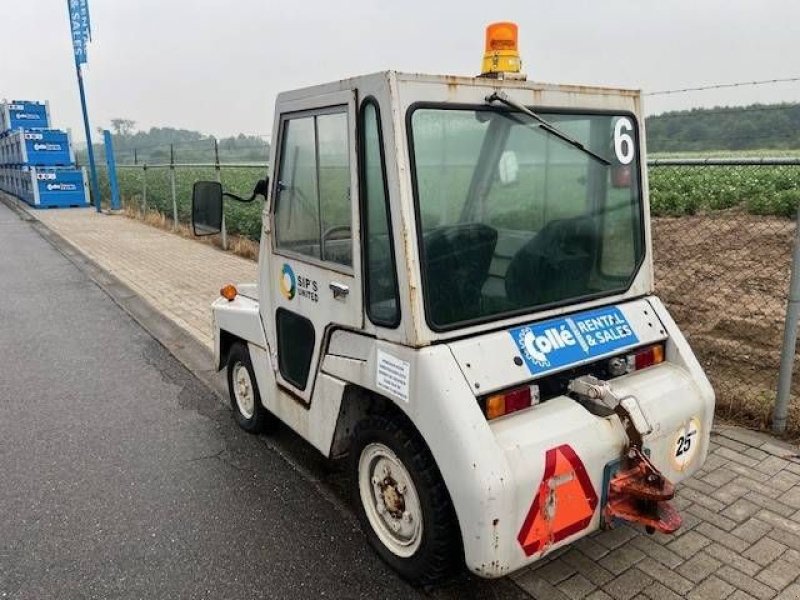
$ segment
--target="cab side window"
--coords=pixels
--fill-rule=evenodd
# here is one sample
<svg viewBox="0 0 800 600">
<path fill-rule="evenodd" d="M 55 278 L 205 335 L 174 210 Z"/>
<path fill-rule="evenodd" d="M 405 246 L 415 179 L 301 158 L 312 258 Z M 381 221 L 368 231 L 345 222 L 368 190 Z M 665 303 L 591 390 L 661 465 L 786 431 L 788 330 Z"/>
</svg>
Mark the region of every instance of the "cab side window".
<svg viewBox="0 0 800 600">
<path fill-rule="evenodd" d="M 363 105 L 361 113 L 361 145 L 362 149 L 361 164 L 361 192 L 363 199 L 363 214 L 366 292 L 366 306 L 368 315 L 373 323 L 389 327 L 398 326 L 400 319 L 400 313 L 395 260 L 391 232 L 391 222 L 389 210 L 379 111 L 376 103 L 368 99 Z"/>
<path fill-rule="evenodd" d="M 284 121 L 275 211 L 275 234 L 277 248 L 321 260 L 352 267 L 352 218 L 350 196 L 350 170 L 347 115 L 343 107 L 320 113 L 289 118 Z"/>
<path fill-rule="evenodd" d="M 277 246 L 319 259 L 320 255 L 319 234 L 319 215 L 314 116 L 294 119 L 285 121 L 278 184 L 278 191 L 275 220 Z"/>
</svg>

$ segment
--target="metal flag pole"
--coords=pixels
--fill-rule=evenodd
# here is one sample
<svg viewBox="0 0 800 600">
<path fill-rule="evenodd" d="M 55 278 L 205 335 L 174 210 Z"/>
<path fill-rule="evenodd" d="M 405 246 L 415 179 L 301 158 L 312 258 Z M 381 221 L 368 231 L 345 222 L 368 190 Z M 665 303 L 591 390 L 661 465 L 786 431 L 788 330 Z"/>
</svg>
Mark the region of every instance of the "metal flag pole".
<svg viewBox="0 0 800 600">
<path fill-rule="evenodd" d="M 81 65 L 76 60 L 76 69 L 85 133 L 88 149 L 87 147 L 92 191 L 97 213 L 101 211 L 101 199 L 93 147 L 91 132 L 82 73 Z"/>
</svg>

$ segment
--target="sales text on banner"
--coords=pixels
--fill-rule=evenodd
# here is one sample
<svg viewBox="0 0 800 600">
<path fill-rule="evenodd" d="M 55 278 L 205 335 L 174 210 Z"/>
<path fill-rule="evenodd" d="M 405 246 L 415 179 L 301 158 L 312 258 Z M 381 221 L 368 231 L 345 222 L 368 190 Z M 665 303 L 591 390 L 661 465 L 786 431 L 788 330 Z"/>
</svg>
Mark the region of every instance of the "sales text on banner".
<svg viewBox="0 0 800 600">
<path fill-rule="evenodd" d="M 88 0 L 69 0 L 69 9 L 73 48 L 76 64 L 79 65 L 86 64 L 88 59 L 87 52 L 87 45 L 91 38 L 91 30 L 88 4 Z"/>
</svg>

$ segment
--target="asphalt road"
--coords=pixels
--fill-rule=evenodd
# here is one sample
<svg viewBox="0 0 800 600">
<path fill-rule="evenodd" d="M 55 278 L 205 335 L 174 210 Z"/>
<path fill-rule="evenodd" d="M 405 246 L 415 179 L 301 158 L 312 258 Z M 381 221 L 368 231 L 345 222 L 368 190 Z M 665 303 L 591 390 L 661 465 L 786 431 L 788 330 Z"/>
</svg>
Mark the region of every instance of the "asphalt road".
<svg viewBox="0 0 800 600">
<path fill-rule="evenodd" d="M 464 575 L 445 587 L 425 592 L 409 587 L 382 563 L 367 546 L 348 505 L 340 469 L 320 459 L 286 430 L 273 439 L 251 436 L 238 429 L 226 407 L 67 258 L 6 206 L 0 204 L 0 535 L 0 598 L 296 598 L 521 597 L 521 592 L 511 581 L 485 582 Z"/>
</svg>

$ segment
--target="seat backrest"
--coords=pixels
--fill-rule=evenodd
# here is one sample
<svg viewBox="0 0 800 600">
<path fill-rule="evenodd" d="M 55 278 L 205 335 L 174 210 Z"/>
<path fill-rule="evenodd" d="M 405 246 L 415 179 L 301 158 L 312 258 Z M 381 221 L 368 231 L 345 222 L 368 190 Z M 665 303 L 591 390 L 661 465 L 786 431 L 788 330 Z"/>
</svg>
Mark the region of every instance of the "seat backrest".
<svg viewBox="0 0 800 600">
<path fill-rule="evenodd" d="M 582 216 L 551 221 L 517 252 L 510 264 L 506 276 L 506 293 L 509 300 L 519 306 L 528 306 L 552 302 L 585 292 L 597 254 L 597 236 L 595 222 L 591 217 Z"/>
<path fill-rule="evenodd" d="M 470 223 L 461 225 L 437 228 L 425 234 L 425 265 L 428 306 L 433 323 L 448 324 L 468 320 L 480 315 L 482 287 L 488 277 L 489 269 L 497 241 L 497 231 L 490 227 L 479 223 Z"/>
</svg>

